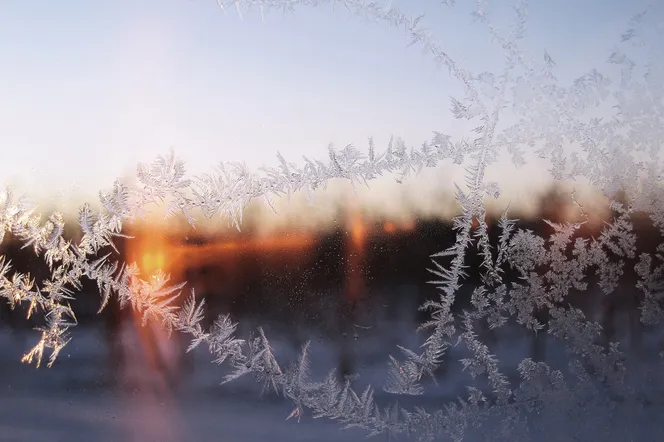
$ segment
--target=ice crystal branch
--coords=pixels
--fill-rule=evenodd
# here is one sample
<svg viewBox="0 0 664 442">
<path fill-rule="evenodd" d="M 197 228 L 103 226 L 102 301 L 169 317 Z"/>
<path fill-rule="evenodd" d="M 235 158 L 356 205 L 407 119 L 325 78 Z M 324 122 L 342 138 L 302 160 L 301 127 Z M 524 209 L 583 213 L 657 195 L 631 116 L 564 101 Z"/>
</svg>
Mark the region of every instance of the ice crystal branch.
<svg viewBox="0 0 664 442">
<path fill-rule="evenodd" d="M 100 312 L 113 296 L 140 314 L 144 322 L 157 320 L 168 331 L 178 330 L 191 336 L 190 350 L 204 344 L 216 362 L 232 368 L 224 383 L 251 374 L 266 389 L 282 394 L 295 404 L 290 417 L 299 418 L 309 409 L 314 417 L 335 419 L 347 427 L 362 427 L 372 434 L 404 434 L 424 440 L 463 440 L 470 432 L 491 433 L 491 440 L 530 438 L 534 414 L 547 417 L 537 425 L 554 433 L 563 423 L 578 437 L 598 437 L 596 422 L 611 423 L 619 406 L 639 408 L 628 383 L 625 356 L 616 342 L 601 343 L 602 328 L 571 302 L 572 292 L 587 292 L 594 283 L 608 296 L 619 289 L 622 277 L 631 265 L 636 275 L 635 287 L 643 294 L 640 310 L 643 324 L 658 324 L 664 315 L 664 245 L 657 244 L 654 252 L 639 252 L 634 219 L 642 212 L 664 236 L 661 148 L 664 137 L 664 79 L 661 22 L 663 7 L 657 5 L 634 18 L 607 62 L 619 68 L 619 80 L 593 69 L 565 87 L 554 77 L 556 62 L 548 51 L 534 58 L 522 49 L 528 14 L 528 1 L 519 1 L 514 7 L 514 22 L 507 32 L 493 24 L 486 1 L 477 1 L 472 16 L 491 36 L 504 56 L 502 71 L 474 73 L 458 64 L 420 23 L 395 7 L 359 0 L 218 0 L 221 9 L 290 11 L 300 6 L 343 5 L 350 13 L 398 28 L 463 85 L 464 97 L 450 97 L 452 116 L 476 122 L 476 139 L 456 141 L 439 131 L 417 149 L 394 137 L 382 150 L 370 138 L 366 154 L 351 144 L 340 150 L 329 147 L 326 161 L 304 157 L 300 165 L 277 154 L 276 165 L 255 171 L 240 163 L 222 163 L 209 174 L 187 177 L 184 163 L 172 153 L 137 168 L 135 184 L 117 180 L 111 189 L 98 194 L 103 210 L 97 213 L 87 204 L 80 207 L 78 219 L 83 235 L 77 243 L 63 239 L 64 219 L 57 211 L 43 221 L 26 198 L 16 198 L 10 188 L 0 194 L 0 243 L 8 232 L 45 259 L 51 274 L 39 283 L 0 256 L 0 295 L 11 305 L 29 303 L 28 315 L 44 314 L 39 341 L 22 359 L 39 365 L 48 350 L 50 367 L 67 342 L 76 318 L 70 304 L 85 277 L 96 282 L 102 297 Z M 451 345 L 463 344 L 469 354 L 460 362 L 473 378 L 485 378 L 489 388 L 469 387 L 467 396 L 432 409 L 377 405 L 371 385 L 357 392 L 350 377 L 341 383 L 333 372 L 318 382 L 309 373 L 309 343 L 291 365 L 279 363 L 262 328 L 245 340 L 236 336 L 237 325 L 225 314 L 216 319 L 210 329 L 203 328 L 203 307 L 192 294 L 181 307 L 175 307 L 185 283 L 170 285 L 169 276 L 159 272 L 142 279 L 137 264 L 111 261 L 114 239 L 122 235 L 123 227 L 155 206 L 163 207 L 165 217 L 180 213 L 193 225 L 198 211 L 207 219 L 218 215 L 240 229 L 245 206 L 258 197 L 271 206 L 273 199 L 305 190 L 309 195 L 336 178 L 363 185 L 383 174 L 393 174 L 400 181 L 447 160 L 465 168 L 464 183 L 454 183 L 461 213 L 452 219 L 457 240 L 445 250 L 432 255 L 433 282 L 440 291 L 440 297 L 421 306 L 431 314 L 420 328 L 427 332 L 423 346 L 417 351 L 399 346 L 403 361 L 390 355 L 388 378 L 383 390 L 393 394 L 422 395 L 428 379 L 434 379 Z M 487 169 L 507 153 L 516 167 L 522 165 L 529 150 L 548 160 L 554 180 L 584 179 L 610 199 L 613 215 L 596 234 L 582 236 L 590 216 L 571 194 L 583 222 L 546 220 L 549 236 L 523 228 L 505 211 L 498 223 L 499 236 L 496 245 L 491 239 L 485 201 L 500 196 L 500 185 L 486 180 Z M 565 368 L 526 358 L 518 365 L 519 381 L 512 381 L 475 328 L 485 321 L 491 331 L 511 322 L 563 342 L 570 358 Z M 479 271 L 481 284 L 472 287 L 469 306 L 459 316 L 452 310 L 472 271 Z M 474 249 L 481 259 L 480 269 L 469 269 L 466 260 Z M 599 119 L 592 112 L 609 107 L 616 113 Z M 508 110 L 516 117 L 508 127 L 499 126 Z M 629 196 L 619 203 L 620 192 Z"/>
</svg>

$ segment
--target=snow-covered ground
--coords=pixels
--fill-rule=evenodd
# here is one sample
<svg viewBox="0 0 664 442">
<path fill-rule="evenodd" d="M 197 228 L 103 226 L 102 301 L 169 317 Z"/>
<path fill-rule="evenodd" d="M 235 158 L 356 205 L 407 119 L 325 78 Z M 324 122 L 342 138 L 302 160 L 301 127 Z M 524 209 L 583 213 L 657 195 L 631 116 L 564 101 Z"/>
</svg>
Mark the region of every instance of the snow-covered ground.
<svg viewBox="0 0 664 442">
<path fill-rule="evenodd" d="M 210 356 L 198 351 L 193 370 L 183 376 L 182 385 L 175 392 L 159 387 L 159 373 L 150 371 L 127 346 L 135 369 L 122 371 L 126 379 L 119 385 L 112 381 L 104 331 L 100 328 L 78 327 L 60 359 L 52 368 L 36 368 L 19 363 L 22 352 L 37 335 L 0 329 L 0 346 L 3 350 L 0 362 L 2 381 L 0 389 L 0 441 L 282 441 L 311 441 L 364 440 L 364 433 L 357 431 L 341 431 L 335 423 L 305 418 L 298 422 L 284 420 L 291 410 L 290 403 L 273 395 L 261 398 L 259 388 L 247 380 L 224 386 L 219 385 L 224 372 L 222 368 L 210 362 Z"/>
<path fill-rule="evenodd" d="M 342 430 L 335 423 L 304 416 L 300 422 L 285 419 L 291 411 L 291 403 L 273 394 L 260 397 L 260 388 L 250 377 L 220 386 L 225 370 L 211 362 L 211 356 L 202 348 L 195 350 L 191 367 L 182 374 L 179 386 L 174 390 L 165 387 L 158 372 L 149 370 L 146 354 L 134 329 L 128 326 L 120 337 L 129 362 L 118 372 L 111 371 L 106 333 L 102 327 L 80 326 L 73 329 L 73 337 L 53 368 L 38 368 L 20 363 L 20 357 L 37 336 L 33 333 L 0 328 L 0 374 L 0 441 L 303 441 L 364 441 L 365 433 L 360 430 Z M 367 328 L 357 328 L 357 336 L 349 336 L 345 342 L 354 359 L 353 370 L 361 375 L 358 383 L 371 383 L 377 390 L 377 402 L 387 402 L 394 398 L 380 391 L 387 369 L 387 354 L 398 354 L 397 344 L 416 349 L 421 338 L 415 332 L 416 325 L 412 320 L 389 321 L 384 318 Z M 313 331 L 300 331 L 300 339 L 268 325 L 267 332 L 279 360 L 284 363 L 294 359 L 305 336 L 313 337 L 311 358 L 313 377 L 321 377 L 339 364 L 340 347 Z M 482 382 L 474 381 L 453 362 L 436 385 L 430 382 L 425 397 L 399 399 L 400 404 L 409 408 L 416 403 L 433 409 L 464 393 L 466 385 L 483 386 Z M 516 364 L 529 353 L 531 342 L 521 334 L 508 329 L 492 345 L 492 349 L 500 358 L 506 373 L 513 377 Z M 658 335 L 645 336 L 644 347 L 652 347 L 654 365 Z M 549 344 L 547 360 L 562 359 L 562 349 Z M 465 355 L 460 347 L 450 351 L 450 360 L 455 361 Z M 239 335 L 244 335 L 257 324 L 245 321 Z M 644 386 L 651 389 L 657 386 L 652 379 L 644 379 Z"/>
</svg>

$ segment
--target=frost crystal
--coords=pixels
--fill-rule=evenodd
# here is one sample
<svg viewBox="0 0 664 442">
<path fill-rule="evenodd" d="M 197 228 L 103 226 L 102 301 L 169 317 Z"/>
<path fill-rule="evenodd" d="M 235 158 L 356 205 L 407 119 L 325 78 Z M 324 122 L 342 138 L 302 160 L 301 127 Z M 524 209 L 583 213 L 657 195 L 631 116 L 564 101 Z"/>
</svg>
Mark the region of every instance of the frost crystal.
<svg viewBox="0 0 664 442">
<path fill-rule="evenodd" d="M 617 343 L 602 342 L 602 328 L 573 300 L 597 286 L 608 296 L 619 289 L 623 296 L 641 296 L 640 314 L 643 324 L 659 325 L 664 314 L 664 244 L 657 243 L 647 251 L 639 251 L 635 219 L 645 216 L 664 235 L 661 151 L 664 134 L 663 8 L 659 3 L 634 18 L 607 60 L 617 71 L 590 70 L 565 88 L 555 77 L 556 63 L 548 52 L 533 57 L 522 48 L 529 2 L 519 0 L 514 8 L 514 24 L 507 29 L 494 24 L 485 1 L 478 1 L 472 14 L 478 26 L 484 26 L 505 58 L 502 72 L 474 74 L 452 58 L 419 23 L 395 7 L 361 0 L 218 0 L 222 10 L 232 5 L 238 11 L 282 9 L 340 3 L 354 14 L 398 28 L 463 85 L 464 97 L 450 97 L 451 115 L 474 123 L 473 139 L 456 140 L 438 131 L 418 149 L 396 137 L 381 151 L 370 138 L 367 153 L 351 145 L 337 151 L 330 147 L 327 160 L 305 159 L 301 166 L 278 155 L 275 167 L 252 171 L 242 164 L 220 164 L 212 173 L 187 179 L 184 165 L 173 152 L 149 165 L 138 165 L 136 185 L 117 180 L 111 189 L 98 194 L 104 210 L 96 214 L 87 203 L 80 208 L 78 220 L 84 235 L 75 243 L 63 240 L 64 220 L 56 211 L 43 222 L 32 205 L 9 189 L 0 194 L 0 242 L 9 232 L 46 260 L 52 275 L 40 282 L 15 270 L 4 257 L 0 258 L 0 295 L 11 305 L 27 302 L 30 314 L 46 315 L 38 342 L 22 359 L 39 366 L 47 351 L 50 367 L 66 344 L 77 319 L 70 305 L 85 277 L 96 282 L 102 295 L 101 311 L 112 296 L 139 313 L 144 321 L 157 319 L 168 330 L 178 330 L 191 335 L 190 349 L 205 344 L 216 362 L 231 366 L 225 382 L 251 374 L 267 389 L 284 395 L 294 402 L 292 417 L 300 418 L 306 411 L 376 434 L 406 434 L 422 440 L 462 440 L 470 434 L 485 434 L 491 440 L 539 439 L 542 434 L 566 440 L 598 439 L 601 429 L 616 428 L 617 416 L 645 408 L 634 392 L 626 358 Z M 237 325 L 226 315 L 218 317 L 209 331 L 202 328 L 203 308 L 192 295 L 180 308 L 176 302 L 185 284 L 170 285 L 168 275 L 160 273 L 143 280 L 135 263 L 118 263 L 99 251 L 113 244 L 127 222 L 144 215 L 149 204 L 162 205 L 166 217 L 180 212 L 193 225 L 198 208 L 204 217 L 222 216 L 239 229 L 246 204 L 257 197 L 271 205 L 273 199 L 303 190 L 310 193 L 337 177 L 362 185 L 383 174 L 394 174 L 398 181 L 445 162 L 464 166 L 465 180 L 455 186 L 461 212 L 453 221 L 457 241 L 432 257 L 431 271 L 441 296 L 421 306 L 431 314 L 421 328 L 428 334 L 420 350 L 400 348 L 401 359 L 389 356 L 390 370 L 384 391 L 402 395 L 422 395 L 452 345 L 464 345 L 468 354 L 460 363 L 471 376 L 486 383 L 468 388 L 468 396 L 436 407 L 407 409 L 395 403 L 383 407 L 375 403 L 372 386 L 356 393 L 350 379 L 341 384 L 333 374 L 318 382 L 309 373 L 309 344 L 303 346 L 299 360 L 282 369 L 263 331 L 244 340 L 235 336 Z M 506 153 L 518 167 L 531 152 L 548 161 L 550 174 L 557 180 L 586 181 L 609 198 L 613 216 L 593 235 L 582 234 L 590 219 L 579 203 L 580 222 L 547 220 L 548 234 L 524 228 L 505 211 L 498 225 L 500 232 L 497 244 L 490 238 L 485 203 L 501 194 L 499 185 L 486 179 L 487 169 Z M 521 379 L 510 379 L 476 327 L 485 321 L 492 331 L 510 322 L 563 343 L 569 358 L 566 366 L 556 367 L 526 357 L 517 367 Z M 457 317 L 452 308 L 471 271 L 481 273 L 481 286 L 473 288 L 469 306 Z M 481 258 L 480 269 L 469 269 L 465 260 L 474 247 Z M 628 290 L 623 283 L 624 274 L 633 271 L 636 281 Z M 609 108 L 615 111 L 598 119 L 592 111 Z M 507 125 L 502 118 L 509 109 L 513 113 Z"/>
</svg>

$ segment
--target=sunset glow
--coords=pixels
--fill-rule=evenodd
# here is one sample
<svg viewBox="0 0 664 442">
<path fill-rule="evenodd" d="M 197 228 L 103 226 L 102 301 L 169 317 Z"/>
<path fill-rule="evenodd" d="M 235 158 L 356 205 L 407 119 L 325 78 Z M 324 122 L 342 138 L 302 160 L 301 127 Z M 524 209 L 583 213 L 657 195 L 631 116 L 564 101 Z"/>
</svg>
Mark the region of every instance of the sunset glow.
<svg viewBox="0 0 664 442">
<path fill-rule="evenodd" d="M 368 233 L 368 228 L 360 210 L 358 204 L 351 205 L 348 217 L 348 231 L 351 240 L 346 244 L 345 251 L 346 265 L 344 295 L 348 300 L 354 300 L 360 297 L 365 288 L 365 279 L 363 273 L 363 267 L 365 251 L 365 246 Z"/>
<path fill-rule="evenodd" d="M 131 417 L 128 431 L 134 441 L 157 439 L 167 441 L 177 439 L 179 416 L 173 404 L 172 384 L 174 377 L 179 375 L 180 342 L 174 335 L 170 338 L 159 322 L 150 320 L 143 327 L 141 312 L 132 309 L 129 329 L 134 331 L 138 339 L 138 354 L 132 354 L 132 345 L 123 346 L 125 364 L 121 372 L 123 377 L 134 379 L 140 389 L 140 393 L 131 397 L 130 408 L 135 410 L 136 415 Z M 137 262 L 143 278 L 153 277 L 159 270 L 167 272 L 175 262 L 166 259 L 168 248 L 163 232 L 155 229 L 147 229 L 128 242 L 127 257 L 129 262 Z"/>
</svg>

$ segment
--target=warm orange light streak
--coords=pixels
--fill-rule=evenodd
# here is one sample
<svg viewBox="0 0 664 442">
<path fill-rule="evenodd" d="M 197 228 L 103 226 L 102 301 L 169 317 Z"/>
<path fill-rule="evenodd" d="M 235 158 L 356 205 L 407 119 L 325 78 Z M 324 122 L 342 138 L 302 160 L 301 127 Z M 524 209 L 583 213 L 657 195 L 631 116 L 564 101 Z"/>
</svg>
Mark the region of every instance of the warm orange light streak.
<svg viewBox="0 0 664 442">
<path fill-rule="evenodd" d="M 362 265 L 364 260 L 366 239 L 368 234 L 368 229 L 360 211 L 356 205 L 352 205 L 350 211 L 348 221 L 348 228 L 350 237 L 350 241 L 346 244 L 346 259 L 345 286 L 344 290 L 345 296 L 348 300 L 355 300 L 361 295 L 365 287 L 364 277 L 362 273 Z"/>
<path fill-rule="evenodd" d="M 125 364 L 124 371 L 126 377 L 133 372 L 137 376 L 141 393 L 136 397 L 131 398 L 134 410 L 129 430 L 132 440 L 157 439 L 168 441 L 176 439 L 178 417 L 172 396 L 170 383 L 178 370 L 180 353 L 178 349 L 179 344 L 173 335 L 170 340 L 165 331 L 158 322 L 150 321 L 143 327 L 141 312 L 132 311 L 132 328 L 137 332 L 141 353 L 135 357 L 124 357 Z M 169 258 L 169 249 L 164 233 L 157 229 L 147 229 L 133 234 L 134 238 L 128 241 L 127 257 L 129 262 L 137 262 L 143 279 L 151 278 L 159 269 L 168 274 L 169 267 L 177 263 Z M 131 351 L 126 349 L 129 356 Z"/>
<path fill-rule="evenodd" d="M 404 222 L 400 227 L 401 230 L 406 231 L 411 231 L 415 229 L 416 225 L 415 221 L 411 219 L 409 220 Z"/>
<path fill-rule="evenodd" d="M 309 248 L 314 245 L 314 236 L 307 234 L 301 234 L 297 235 L 287 235 L 271 237 L 238 239 L 233 241 L 220 241 L 200 246 L 179 246 L 180 249 L 190 249 L 194 248 L 202 253 L 211 253 L 228 251 L 229 250 L 251 251 L 270 250 L 297 250 Z"/>
<path fill-rule="evenodd" d="M 415 221 L 409 220 L 398 224 L 394 222 L 390 221 L 384 222 L 383 227 L 383 231 L 386 233 L 392 234 L 396 233 L 400 231 L 406 231 L 404 232 L 412 231 L 415 227 Z"/>
<path fill-rule="evenodd" d="M 288 254 L 297 253 L 305 256 L 315 245 L 315 238 L 313 234 L 286 234 L 281 236 L 250 238 L 240 238 L 233 240 L 220 240 L 201 245 L 181 244 L 172 244 L 164 249 L 164 255 L 168 257 L 168 262 L 166 266 L 173 279 L 178 282 L 184 280 L 184 273 L 187 268 L 194 268 L 219 261 L 221 258 L 228 266 L 232 265 L 232 257 L 237 253 L 251 253 L 258 254 L 262 252 L 275 251 Z"/>
<path fill-rule="evenodd" d="M 354 252 L 362 254 L 365 245 L 367 233 L 367 229 L 361 216 L 358 211 L 354 211 L 351 215 L 350 226 L 350 230 Z"/>
</svg>

